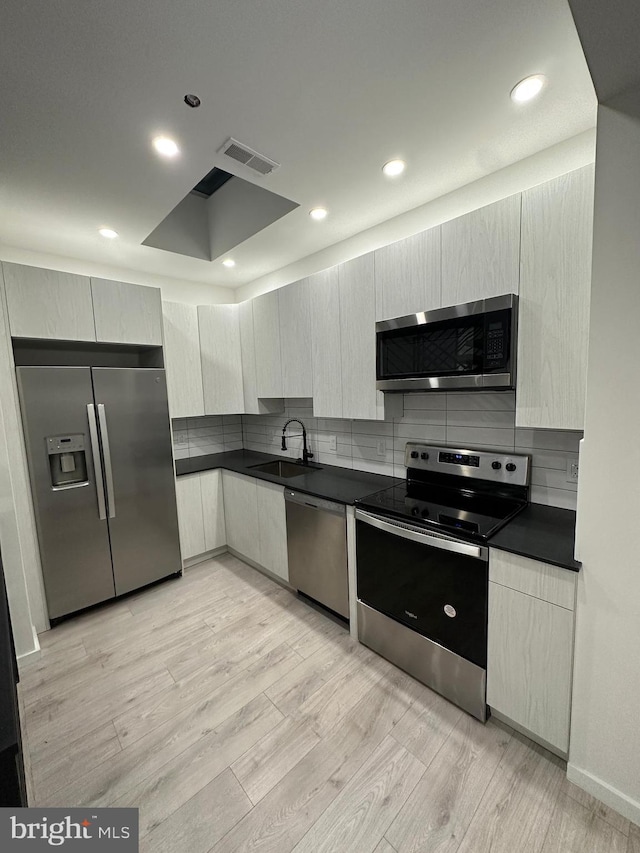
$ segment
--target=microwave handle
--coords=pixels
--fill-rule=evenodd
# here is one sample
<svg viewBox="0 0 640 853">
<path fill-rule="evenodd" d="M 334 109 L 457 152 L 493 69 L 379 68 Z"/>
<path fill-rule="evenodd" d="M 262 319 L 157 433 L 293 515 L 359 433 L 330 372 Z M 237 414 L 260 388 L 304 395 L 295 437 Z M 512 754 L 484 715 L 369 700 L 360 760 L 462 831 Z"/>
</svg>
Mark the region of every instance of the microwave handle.
<svg viewBox="0 0 640 853">
<path fill-rule="evenodd" d="M 431 533 L 404 523 L 390 521 L 356 508 L 355 515 L 356 519 L 371 526 L 396 536 L 441 550 L 452 552 L 478 559 L 488 562 L 488 548 L 458 541 L 448 538 L 436 533 Z"/>
</svg>

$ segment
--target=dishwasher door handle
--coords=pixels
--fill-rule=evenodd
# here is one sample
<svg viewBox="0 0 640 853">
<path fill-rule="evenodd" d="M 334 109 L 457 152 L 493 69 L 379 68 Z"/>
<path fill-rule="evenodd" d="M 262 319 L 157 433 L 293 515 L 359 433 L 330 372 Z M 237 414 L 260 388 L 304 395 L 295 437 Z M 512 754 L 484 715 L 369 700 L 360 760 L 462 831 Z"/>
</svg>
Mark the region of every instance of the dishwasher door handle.
<svg viewBox="0 0 640 853">
<path fill-rule="evenodd" d="M 391 521 L 356 508 L 355 515 L 356 519 L 387 533 L 437 549 L 456 553 L 488 562 L 488 548 L 463 542 L 449 538 L 437 533 L 432 533 L 404 523 Z"/>
</svg>

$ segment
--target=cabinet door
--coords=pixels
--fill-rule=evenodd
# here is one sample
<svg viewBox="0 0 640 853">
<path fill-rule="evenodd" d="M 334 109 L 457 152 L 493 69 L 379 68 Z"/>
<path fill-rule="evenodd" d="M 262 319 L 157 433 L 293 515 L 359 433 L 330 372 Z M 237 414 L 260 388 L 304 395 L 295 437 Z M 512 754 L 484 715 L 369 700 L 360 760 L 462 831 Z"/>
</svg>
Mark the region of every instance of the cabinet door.
<svg viewBox="0 0 640 853">
<path fill-rule="evenodd" d="M 15 337 L 42 338 L 75 341 L 96 341 L 90 279 L 83 276 L 8 263 L 2 263 L 4 277 L 11 335 Z"/>
<path fill-rule="evenodd" d="M 441 307 L 441 229 L 439 226 L 375 250 L 376 320 L 390 319 L 414 313 L 429 311 Z"/>
<path fill-rule="evenodd" d="M 260 564 L 259 528 L 258 521 L 256 480 L 233 472 L 223 471 L 223 483 L 226 535 L 227 545 L 231 548 L 255 562 Z"/>
<path fill-rule="evenodd" d="M 96 278 L 91 278 L 91 285 L 97 342 L 162 346 L 162 315 L 161 292 L 158 288 Z"/>
<path fill-rule="evenodd" d="M 312 355 L 313 412 L 315 416 L 330 418 L 343 418 L 342 395 L 342 376 L 339 268 L 335 267 L 313 275 L 309 278 L 310 300 L 314 308 L 314 319 L 311 332 Z"/>
<path fill-rule="evenodd" d="M 242 413 L 253 414 L 259 414 L 257 391 L 257 386 L 253 310 L 253 301 L 246 301 L 238 305 L 241 349 L 244 409 Z"/>
<path fill-rule="evenodd" d="M 489 589 L 487 692 L 487 704 L 538 736 L 564 753 L 568 752 L 572 661 L 573 653 L 573 613 L 569 610 L 490 581 Z"/>
<path fill-rule="evenodd" d="M 442 306 L 455 305 L 508 293 L 518 293 L 519 281 L 521 195 L 517 194 L 459 217 L 442 225 Z"/>
<path fill-rule="evenodd" d="M 200 477 L 199 473 L 189 475 L 183 475 L 176 478 L 176 493 L 180 540 L 183 561 L 190 558 L 203 553 L 207 550 L 205 541 Z"/>
<path fill-rule="evenodd" d="M 256 480 L 260 549 L 260 556 L 259 563 L 274 574 L 288 582 L 289 578 L 284 490 L 282 486 Z"/>
<path fill-rule="evenodd" d="M 217 549 L 226 545 L 225 515 L 224 510 L 222 475 L 220 469 L 200 472 L 200 479 L 202 498 L 202 509 L 204 529 L 205 547 L 206 552 Z"/>
<path fill-rule="evenodd" d="M 277 291 L 279 300 L 279 327 L 280 331 L 283 396 L 291 398 L 312 397 L 311 341 L 311 326 L 309 288 L 308 280 L 304 279 Z"/>
<path fill-rule="evenodd" d="M 280 327 L 279 320 L 279 298 L 276 290 L 253 299 L 253 306 L 257 396 L 265 398 L 283 398 Z"/>
<path fill-rule="evenodd" d="M 518 366 L 516 404 L 516 426 L 525 427 L 583 430 L 584 424 L 590 295 L 594 188 L 594 167 L 589 166 L 560 177 L 523 193 L 522 232 L 522 267 L 519 312 Z"/>
<path fill-rule="evenodd" d="M 344 418 L 373 420 L 384 417 L 382 393 L 376 391 L 375 287 L 373 273 L 373 252 L 340 265 L 339 271 L 340 319 L 341 340 L 342 408 Z"/>
<path fill-rule="evenodd" d="M 197 307 L 193 305 L 163 302 L 164 326 L 164 354 L 170 412 L 172 418 L 195 417 L 204 415 L 204 404 Z"/>
<path fill-rule="evenodd" d="M 242 366 L 238 306 L 234 304 L 224 305 L 198 306 L 198 313 L 205 415 L 236 414 L 244 410 L 244 396 L 242 380 Z"/>
</svg>

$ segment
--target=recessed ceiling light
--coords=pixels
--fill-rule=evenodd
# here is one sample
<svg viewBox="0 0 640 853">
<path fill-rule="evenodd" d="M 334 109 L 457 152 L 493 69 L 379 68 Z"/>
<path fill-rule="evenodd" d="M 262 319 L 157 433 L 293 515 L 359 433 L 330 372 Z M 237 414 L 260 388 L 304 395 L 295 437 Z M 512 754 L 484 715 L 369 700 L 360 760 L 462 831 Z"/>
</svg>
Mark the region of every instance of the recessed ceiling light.
<svg viewBox="0 0 640 853">
<path fill-rule="evenodd" d="M 384 174 L 391 177 L 398 176 L 405 170 L 406 164 L 403 160 L 398 159 L 394 159 L 389 161 L 385 163 L 382 169 Z"/>
<path fill-rule="evenodd" d="M 515 85 L 510 94 L 513 101 L 517 103 L 521 103 L 531 100 L 539 94 L 546 82 L 546 78 L 541 74 L 536 74 L 525 78 Z"/>
<path fill-rule="evenodd" d="M 153 139 L 153 145 L 157 152 L 163 156 L 168 157 L 175 157 L 179 152 L 179 148 L 175 141 L 165 136 L 158 136 Z"/>
<path fill-rule="evenodd" d="M 322 220 L 327 217 L 328 211 L 324 208 L 318 207 L 310 210 L 309 215 L 315 220 Z"/>
<path fill-rule="evenodd" d="M 109 228 L 99 228 L 99 234 L 104 237 L 108 239 L 114 239 L 118 237 L 118 233 L 114 230 Z"/>
<path fill-rule="evenodd" d="M 228 267 L 226 268 L 231 268 L 235 267 L 236 263 L 233 259 L 229 258 L 228 258 L 222 261 L 223 266 Z"/>
</svg>

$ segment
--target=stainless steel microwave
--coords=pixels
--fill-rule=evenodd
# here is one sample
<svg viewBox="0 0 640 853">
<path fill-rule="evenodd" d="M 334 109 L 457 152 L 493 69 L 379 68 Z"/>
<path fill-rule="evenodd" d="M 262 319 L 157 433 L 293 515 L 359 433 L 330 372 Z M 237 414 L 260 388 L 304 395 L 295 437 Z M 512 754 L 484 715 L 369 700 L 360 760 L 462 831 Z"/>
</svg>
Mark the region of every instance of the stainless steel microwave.
<svg viewBox="0 0 640 853">
<path fill-rule="evenodd" d="M 506 295 L 383 321 L 376 323 L 377 365 L 377 389 L 386 392 L 405 392 L 432 390 L 506 390 L 516 387 L 517 315 L 518 297 L 513 294 Z"/>
</svg>

